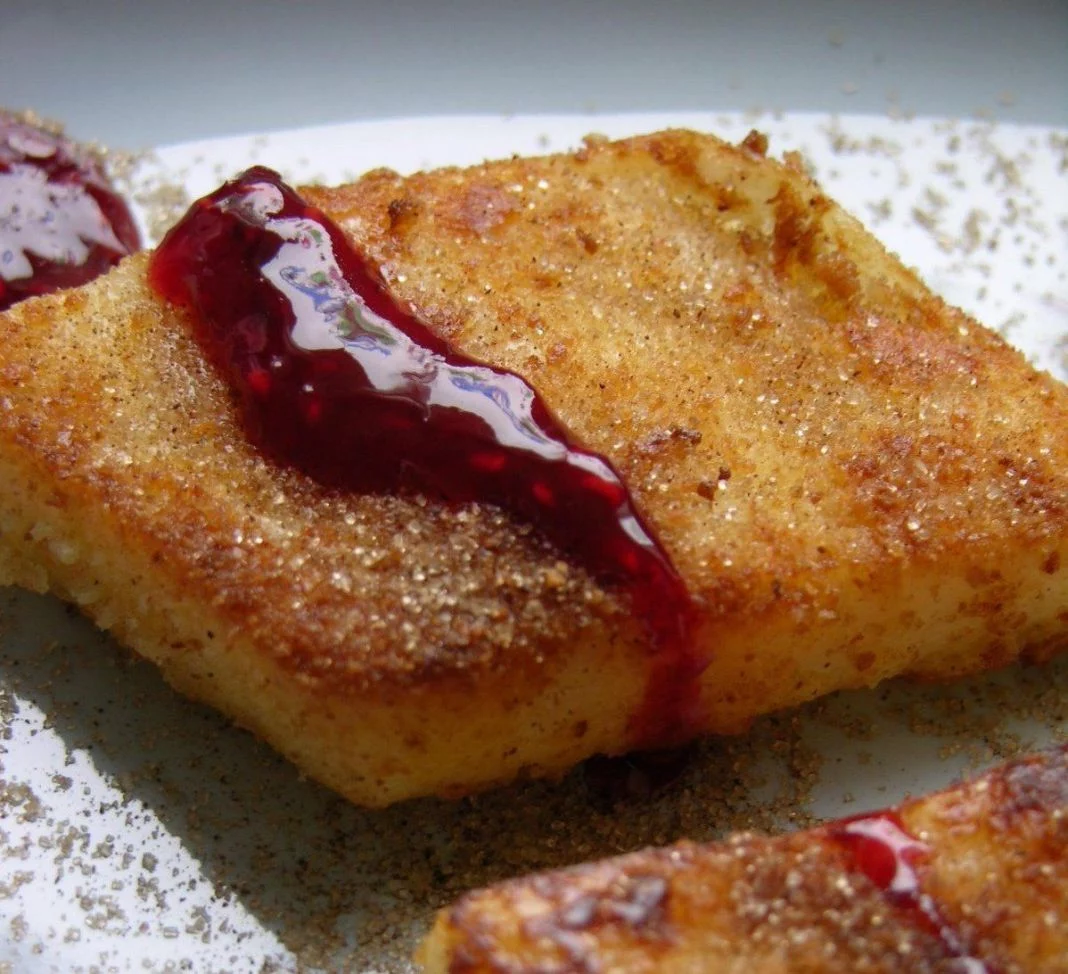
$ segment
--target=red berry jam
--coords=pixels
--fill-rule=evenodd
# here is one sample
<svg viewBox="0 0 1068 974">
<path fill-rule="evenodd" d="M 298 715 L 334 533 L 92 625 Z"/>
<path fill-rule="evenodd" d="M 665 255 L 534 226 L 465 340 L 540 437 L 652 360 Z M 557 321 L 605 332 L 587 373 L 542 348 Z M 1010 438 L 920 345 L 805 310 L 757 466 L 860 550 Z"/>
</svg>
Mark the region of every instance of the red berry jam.
<svg viewBox="0 0 1068 974">
<path fill-rule="evenodd" d="M 683 582 L 637 510 L 624 483 L 606 459 L 577 445 L 528 383 L 515 373 L 482 364 L 459 353 L 392 297 L 375 268 L 325 215 L 309 206 L 272 171 L 257 166 L 198 202 L 167 236 L 151 260 L 150 282 L 163 297 L 193 310 L 201 346 L 238 393 L 249 439 L 278 461 L 294 465 L 324 483 L 358 491 L 422 490 L 455 502 L 482 501 L 501 506 L 533 524 L 599 578 L 625 589 L 657 647 L 653 676 L 633 728 L 635 747 L 669 743 L 693 735 L 700 661 L 693 655 L 689 636 L 691 603 Z"/>
<path fill-rule="evenodd" d="M 0 311 L 25 298 L 83 284 L 100 275 L 141 245 L 137 229 L 125 202 L 115 193 L 98 161 L 90 153 L 68 140 L 0 111 Z"/>
<path fill-rule="evenodd" d="M 896 812 L 886 811 L 843 820 L 827 826 L 827 835 L 848 852 L 856 868 L 885 893 L 890 903 L 910 917 L 913 923 L 940 940 L 952 958 L 954 965 L 952 970 L 961 974 L 994 974 L 992 968 L 985 962 L 967 954 L 959 937 L 943 920 L 930 896 L 922 891 L 916 869 L 931 853 L 928 846 L 909 834 Z"/>
</svg>

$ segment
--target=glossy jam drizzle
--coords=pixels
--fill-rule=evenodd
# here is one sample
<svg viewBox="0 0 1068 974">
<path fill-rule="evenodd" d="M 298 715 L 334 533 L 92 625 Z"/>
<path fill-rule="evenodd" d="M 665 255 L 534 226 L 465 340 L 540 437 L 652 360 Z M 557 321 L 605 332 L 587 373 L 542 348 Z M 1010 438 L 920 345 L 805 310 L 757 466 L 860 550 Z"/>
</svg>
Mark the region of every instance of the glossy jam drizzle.
<svg viewBox="0 0 1068 974">
<path fill-rule="evenodd" d="M 856 868 L 884 892 L 889 902 L 909 918 L 915 925 L 939 939 L 950 955 L 959 974 L 996 974 L 987 963 L 968 954 L 956 933 L 945 923 L 931 897 L 922 890 L 915 867 L 930 855 L 930 847 L 909 834 L 896 812 L 886 811 L 835 822 L 827 828 L 827 835 L 848 852 Z"/>
<path fill-rule="evenodd" d="M 139 234 L 125 202 L 114 191 L 100 165 L 73 142 L 0 112 L 0 311 L 23 299 L 86 283 L 140 247 Z"/>
<path fill-rule="evenodd" d="M 692 735 L 696 718 L 696 678 L 702 667 L 690 648 L 690 600 L 680 577 L 636 509 L 625 485 L 606 459 L 577 445 L 527 382 L 512 372 L 484 365 L 459 353 L 390 296 L 377 272 L 324 214 L 310 207 L 271 170 L 255 167 L 196 203 L 162 243 L 151 262 L 150 281 L 163 297 L 193 309 L 201 344 L 238 393 L 249 437 L 269 454 L 329 484 L 360 491 L 424 490 L 454 501 L 485 501 L 504 507 L 532 523 L 601 579 L 626 589 L 637 614 L 647 625 L 658 648 L 645 702 L 632 727 L 635 746 L 663 745 Z"/>
</svg>

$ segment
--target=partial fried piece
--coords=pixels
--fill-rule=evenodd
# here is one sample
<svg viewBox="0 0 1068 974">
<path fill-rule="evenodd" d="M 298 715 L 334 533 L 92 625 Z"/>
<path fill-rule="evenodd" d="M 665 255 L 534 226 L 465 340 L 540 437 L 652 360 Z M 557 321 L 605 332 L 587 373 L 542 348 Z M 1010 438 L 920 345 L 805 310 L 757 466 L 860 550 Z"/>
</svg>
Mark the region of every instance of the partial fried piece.
<svg viewBox="0 0 1068 974">
<path fill-rule="evenodd" d="M 1057 750 L 1018 760 L 941 793 L 904 803 L 889 819 L 923 842 L 897 864 L 898 889 L 909 889 L 902 877 L 915 875 L 915 896 L 889 893 L 857 866 L 847 845 L 835 839 L 836 825 L 775 838 L 742 833 L 712 845 L 681 844 L 516 880 L 470 894 L 440 914 L 419 955 L 429 974 L 548 974 L 595 971 L 706 974 L 770 974 L 796 970 L 821 974 L 919 974 L 956 971 L 1068 972 L 1068 746 Z M 972 959 L 968 967 L 952 957 Z"/>
<path fill-rule="evenodd" d="M 845 686 L 870 685 L 895 673 L 940 678 L 1055 653 L 1068 637 L 1068 391 L 972 320 L 943 304 L 797 169 L 764 158 L 759 138 L 737 147 L 691 132 L 668 132 L 553 156 L 401 177 L 381 170 L 341 189 L 307 191 L 381 267 L 392 288 L 467 353 L 525 373 L 578 436 L 617 464 L 700 604 L 699 641 L 713 659 L 701 683 L 708 731 L 740 732 L 754 716 Z M 628 722 L 642 702 L 653 654 L 619 594 L 600 587 L 526 525 L 485 506 L 451 507 L 420 497 L 341 496 L 259 457 L 240 432 L 228 391 L 204 362 L 184 316 L 148 291 L 143 255 L 83 290 L 25 303 L 0 318 L 0 475 L 7 486 L 0 511 L 0 579 L 66 596 L 122 641 L 157 663 L 180 691 L 218 706 L 349 799 L 373 806 L 424 793 L 458 795 L 524 774 L 556 774 L 595 752 L 619 752 L 641 743 Z"/>
</svg>

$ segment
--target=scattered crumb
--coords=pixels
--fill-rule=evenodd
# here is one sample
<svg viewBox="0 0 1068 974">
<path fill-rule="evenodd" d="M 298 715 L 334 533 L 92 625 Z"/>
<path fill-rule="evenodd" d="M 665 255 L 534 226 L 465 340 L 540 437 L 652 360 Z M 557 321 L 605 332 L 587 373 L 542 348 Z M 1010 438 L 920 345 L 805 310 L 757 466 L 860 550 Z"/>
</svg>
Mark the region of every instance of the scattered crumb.
<svg viewBox="0 0 1068 974">
<path fill-rule="evenodd" d="M 0 939 L 19 945 L 20 957 L 46 957 L 63 941 L 75 942 L 88 960 L 100 945 L 179 941 L 187 951 L 204 944 L 220 969 L 269 972 L 371 966 L 383 972 L 410 972 L 409 952 L 437 909 L 468 888 L 513 875 L 688 837 L 711 841 L 739 828 L 774 832 L 811 824 L 820 795 L 835 780 L 835 801 L 860 805 L 899 798 L 884 782 L 895 773 L 877 743 L 888 730 L 907 735 L 945 764 L 947 777 L 1026 751 L 1047 736 L 1063 739 L 1068 721 L 1068 671 L 1065 661 L 962 682 L 952 687 L 891 687 L 877 693 L 844 695 L 761 721 L 743 738 L 704 742 L 679 778 L 659 795 L 604 812 L 592 803 L 580 770 L 560 783 L 529 782 L 454 803 L 424 800 L 381 812 L 364 812 L 299 777 L 285 762 L 219 718 L 174 697 L 152 670 L 129 659 L 70 617 L 57 637 L 23 654 L 8 646 L 8 636 L 34 627 L 14 612 L 4 612 L 5 643 L 0 645 L 0 901 Z M 861 165 L 876 169 L 865 216 L 918 228 L 949 261 L 991 280 L 971 292 L 979 304 L 991 302 L 1001 263 L 1036 238 L 1056 250 L 1068 223 L 1029 193 L 1030 156 L 1004 153 L 990 124 L 946 123 L 931 171 L 915 171 L 902 129 L 857 137 L 834 119 L 823 131 L 836 164 L 819 174 L 826 179 L 848 178 Z M 98 148 L 116 180 L 147 211 L 151 233 L 158 236 L 188 204 L 181 175 L 153 168 L 153 158 Z M 6 767 L 28 740 L 58 741 L 57 761 L 39 777 L 14 774 Z M 865 794 L 859 781 L 843 793 L 812 730 L 825 729 L 838 742 L 834 753 L 853 760 L 873 787 Z M 59 890 L 65 913 L 44 926 L 22 903 L 28 887 Z M 1013 337 L 1025 324 L 1024 312 L 1008 305 L 991 307 L 986 319 Z M 1068 172 L 1068 134 L 1049 133 L 1041 147 L 1061 174 Z M 710 502 L 725 503 L 737 488 L 722 475 L 694 486 Z M 1068 377 L 1068 329 L 1051 346 L 1062 374 Z M 798 144 L 762 118 L 779 150 Z M 977 191 L 965 163 L 982 160 L 981 191 Z M 118 953 L 100 960 L 99 969 L 123 968 Z M 202 968 L 191 952 L 180 969 Z M 846 42 L 839 30 L 827 37 L 835 48 Z M 728 123 L 750 126 L 758 111 Z M 145 970 L 176 969 L 146 959 Z M 890 116 L 905 117 L 891 95 Z M 1064 283 L 1050 301 L 1063 301 Z"/>
</svg>

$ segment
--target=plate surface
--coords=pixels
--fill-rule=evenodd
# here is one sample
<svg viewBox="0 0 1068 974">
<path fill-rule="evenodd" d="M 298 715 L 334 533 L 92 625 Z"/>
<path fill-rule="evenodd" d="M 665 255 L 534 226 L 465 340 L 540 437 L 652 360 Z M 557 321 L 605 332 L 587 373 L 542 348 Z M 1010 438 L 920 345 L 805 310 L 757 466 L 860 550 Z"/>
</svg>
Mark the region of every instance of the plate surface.
<svg viewBox="0 0 1068 974">
<path fill-rule="evenodd" d="M 706 742 L 677 783 L 656 798 L 608 813 L 591 800 L 579 772 L 559 784 L 530 783 L 453 804 L 422 800 L 382 812 L 362 812 L 308 781 L 256 740 L 168 690 L 151 666 L 132 659 L 57 601 L 0 589 L 0 776 L 0 971 L 136 970 L 261 971 L 301 969 L 409 970 L 408 954 L 435 909 L 466 888 L 514 874 L 689 836 L 705 840 L 737 827 L 781 828 L 877 806 L 949 783 L 962 772 L 1063 736 L 1068 725 L 1068 663 L 1018 669 L 944 688 L 891 687 L 834 697 L 795 713 L 762 720 L 744 739 Z M 164 147 L 138 162 L 124 181 L 150 236 L 183 204 L 251 163 L 271 164 L 291 180 L 338 182 L 383 164 L 401 171 L 570 148 L 591 131 L 616 137 L 681 124 L 737 140 L 754 126 L 770 134 L 772 152 L 800 150 L 826 188 L 941 293 L 1020 346 L 1036 364 L 1068 380 L 1068 191 L 1068 138 L 1050 129 L 944 121 L 802 115 L 777 117 L 690 113 L 667 115 L 424 118 L 357 123 Z"/>
</svg>

